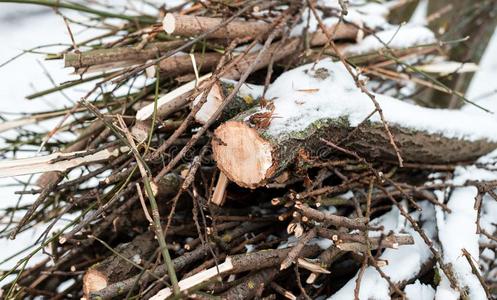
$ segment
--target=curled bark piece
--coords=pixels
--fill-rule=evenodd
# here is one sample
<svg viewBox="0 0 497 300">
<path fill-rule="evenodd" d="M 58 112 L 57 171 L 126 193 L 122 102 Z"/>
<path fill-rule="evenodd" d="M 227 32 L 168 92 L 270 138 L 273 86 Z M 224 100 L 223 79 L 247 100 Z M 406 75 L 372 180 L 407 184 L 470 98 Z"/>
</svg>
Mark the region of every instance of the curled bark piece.
<svg viewBox="0 0 497 300">
<path fill-rule="evenodd" d="M 93 266 L 87 271 L 83 277 L 83 293 L 87 296 L 92 292 L 101 290 L 110 284 L 121 281 L 137 274 L 140 271 L 128 261 L 131 261 L 140 266 L 144 260 L 148 259 L 149 255 L 155 250 L 156 243 L 153 232 L 148 232 L 138 236 L 133 240 L 131 242 L 119 245 L 115 250 L 118 254 L 112 255 L 101 262 Z"/>
<path fill-rule="evenodd" d="M 259 34 L 267 32 L 272 27 L 268 23 L 248 21 L 233 21 L 224 26 L 220 26 L 225 20 L 218 18 L 184 15 L 180 15 L 169 13 L 163 18 L 163 27 L 166 33 L 173 35 L 185 36 L 190 37 L 199 35 L 205 32 L 219 28 L 207 36 L 208 38 L 227 39 L 250 37 L 256 38 Z"/>
<path fill-rule="evenodd" d="M 280 76 L 268 90 L 267 97 L 274 100 L 272 109 L 256 107 L 240 114 L 217 128 L 213 142 L 213 154 L 218 166 L 230 180 L 243 187 L 254 188 L 265 184 L 284 170 L 302 153 L 320 156 L 331 152 L 322 141 L 323 139 L 338 143 L 347 139 L 346 148 L 354 151 L 367 159 L 375 159 L 387 161 L 396 161 L 397 153 L 393 147 L 381 121 L 377 116 L 366 122 L 361 122 L 375 109 L 370 98 L 358 90 L 354 81 L 342 65 L 324 59 L 317 66 L 307 65 L 290 71 Z M 496 136 L 489 131 L 479 131 L 477 137 L 465 137 L 474 134 L 478 127 L 456 126 L 466 119 L 470 126 L 476 121 L 497 125 L 496 121 L 484 113 L 472 114 L 456 111 L 442 111 L 418 107 L 383 95 L 375 95 L 383 111 L 404 162 L 431 163 L 447 163 L 471 161 L 497 148 Z M 443 122 L 430 120 L 429 127 L 424 121 L 430 117 L 441 118 L 453 124 L 448 126 Z"/>
</svg>

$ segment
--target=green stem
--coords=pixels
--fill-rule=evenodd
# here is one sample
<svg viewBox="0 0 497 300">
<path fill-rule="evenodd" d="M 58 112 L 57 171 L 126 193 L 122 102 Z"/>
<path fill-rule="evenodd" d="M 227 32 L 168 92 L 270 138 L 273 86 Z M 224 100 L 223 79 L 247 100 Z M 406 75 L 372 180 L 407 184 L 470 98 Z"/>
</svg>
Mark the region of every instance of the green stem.
<svg viewBox="0 0 497 300">
<path fill-rule="evenodd" d="M 158 206 L 151 187 L 150 180 L 148 177 L 143 177 L 144 185 L 151 207 L 154 224 L 155 231 L 167 269 L 169 277 L 171 281 L 173 287 L 174 295 L 178 296 L 180 293 L 178 282 L 173 263 L 170 256 L 164 236 L 162 230 Z"/>
<path fill-rule="evenodd" d="M 56 8 L 62 8 L 84 12 L 89 13 L 103 17 L 123 19 L 124 20 L 149 24 L 154 24 L 158 22 L 152 17 L 148 16 L 131 16 L 112 13 L 95 9 L 74 3 L 68 2 L 64 2 L 57 0 L 0 0 L 0 2 L 11 3 L 33 4 L 51 7 Z"/>
</svg>

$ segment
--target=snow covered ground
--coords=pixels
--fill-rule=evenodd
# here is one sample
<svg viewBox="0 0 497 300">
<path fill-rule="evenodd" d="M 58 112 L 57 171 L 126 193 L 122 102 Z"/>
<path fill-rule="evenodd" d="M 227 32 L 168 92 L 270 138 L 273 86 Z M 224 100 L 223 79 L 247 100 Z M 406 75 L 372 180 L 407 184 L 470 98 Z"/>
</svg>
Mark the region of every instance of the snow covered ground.
<svg viewBox="0 0 497 300">
<path fill-rule="evenodd" d="M 44 61 L 43 56 L 34 54 L 25 54 L 0 68 L 0 110 L 5 117 L 15 118 L 20 113 L 42 111 L 69 103 L 62 95 L 56 95 L 31 101 L 25 99 L 25 95 L 54 86 L 44 72 L 49 72 L 55 84 L 67 80 L 68 71 L 62 68 L 62 63 L 57 61 Z M 24 50 L 30 49 L 39 45 L 65 42 L 70 43 L 69 37 L 61 17 L 56 15 L 50 9 L 31 6 L 6 4 L 0 4 L 0 64 L 4 64 L 8 60 L 20 54 Z M 8 249 L 8 251 L 0 251 L 0 261 L 33 243 L 41 232 L 41 229 L 20 234 L 17 240 L 10 240 L 4 239 L 0 240 L 0 249 Z M 2 201 L 0 201 L 0 208 L 14 205 L 20 197 L 13 193 L 21 187 L 1 186 Z M 0 266 L 3 271 L 15 266 L 16 258 Z M 5 185 L 15 183 L 10 179 L 0 179 L 0 185 Z M 34 198 L 27 196 L 22 198 L 21 203 L 30 203 Z M 30 176 L 23 176 L 18 179 L 25 181 Z M 11 136 L 12 132 L 6 134 Z"/>
<path fill-rule="evenodd" d="M 7 4 L 0 4 L 0 111 L 4 117 L 14 118 L 21 113 L 40 111 L 69 105 L 71 101 L 77 101 L 84 91 L 66 91 L 65 94 L 58 93 L 32 100 L 26 100 L 25 96 L 31 93 L 52 87 L 66 81 L 71 77 L 70 70 L 64 69 L 61 61 L 45 61 L 44 56 L 39 54 L 27 53 L 13 61 L 4 65 L 4 63 L 24 50 L 28 50 L 40 45 L 60 44 L 69 45 L 71 41 L 62 18 L 51 9 L 32 6 Z M 497 107 L 497 87 L 494 82 L 497 77 L 497 34 L 495 34 L 488 48 L 467 94 L 469 99 L 480 103 L 485 106 Z M 19 235 L 17 239 L 13 241 L 2 239 L 0 243 L 0 262 L 33 242 L 40 232 L 35 230 Z M 0 208 L 14 205 L 19 198 L 13 193 L 20 187 L 4 186 L 15 182 L 10 179 L 0 179 L 1 198 Z M 421 294 L 423 299 L 433 299 L 435 292 L 431 287 L 417 282 L 406 287 L 406 293 L 415 300 Z M 92 35 L 88 32 L 75 30 L 76 41 Z M 13 266 L 16 260 L 12 260 L 0 265 L 0 269 L 4 270 Z M 44 49 L 37 50 L 46 52 L 54 52 L 62 46 L 54 46 Z M 22 198 L 22 203 L 29 203 L 34 198 L 26 196 Z M 445 222 L 446 227 L 454 220 L 447 218 Z M 464 176 L 466 170 L 460 169 L 460 176 Z M 368 293 L 366 287 L 361 289 L 361 293 Z M 386 253 L 385 256 L 394 256 L 399 254 Z M 18 179 L 25 181 L 29 178 L 25 176 Z M 374 280 L 371 284 L 372 289 L 376 289 Z M 50 124 L 42 124 L 39 126 L 50 126 Z M 468 270 L 462 269 L 462 274 Z M 450 239 L 450 235 L 444 237 Z"/>
</svg>

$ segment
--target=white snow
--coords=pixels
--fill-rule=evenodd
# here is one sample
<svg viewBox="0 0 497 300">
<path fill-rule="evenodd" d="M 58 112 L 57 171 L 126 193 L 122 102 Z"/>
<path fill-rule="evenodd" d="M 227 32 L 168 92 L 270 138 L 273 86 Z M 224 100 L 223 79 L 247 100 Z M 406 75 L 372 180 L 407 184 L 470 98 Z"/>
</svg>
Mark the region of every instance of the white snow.
<svg viewBox="0 0 497 300">
<path fill-rule="evenodd" d="M 323 61 L 315 68 L 326 67 L 332 75 L 323 81 L 304 74 L 304 70 L 310 69 L 309 65 L 287 72 L 271 87 L 267 98 L 276 97 L 276 114 L 281 117 L 274 119 L 270 128 L 271 132 L 277 133 L 291 124 L 301 131 L 312 122 L 331 112 L 334 117 L 347 115 L 351 124 L 356 125 L 373 110 L 371 100 L 357 90 L 355 84 L 340 64 Z M 38 111 L 64 106 L 70 103 L 60 94 L 54 94 L 32 101 L 24 100 L 24 96 L 34 91 L 38 91 L 52 86 L 40 65 L 44 66 L 58 84 L 71 78 L 68 70 L 63 69 L 61 61 L 43 61 L 43 55 L 28 54 L 0 69 L 0 82 L 9 82 L 0 86 L 0 110 L 14 113 Z M 472 140 L 480 138 L 495 139 L 496 117 L 489 115 L 469 104 L 460 111 L 428 110 L 405 104 L 393 98 L 378 96 L 379 101 L 389 122 L 447 136 Z M 439 209 L 437 215 L 445 261 L 453 263 L 458 279 L 464 286 L 468 286 L 473 299 L 485 299 L 478 282 L 469 270 L 466 259 L 461 255 L 460 249 L 464 246 L 478 260 L 478 238 L 474 232 L 476 215 L 473 208 L 475 188 L 461 188 L 455 190 L 448 203 L 454 213 L 448 214 Z M 63 42 L 69 45 L 70 40 L 62 20 L 49 9 L 42 9 L 38 7 L 2 4 L 0 15 L 0 63 L 26 49 L 45 43 Z M 361 6 L 359 1 L 350 1 L 353 7 L 347 21 L 371 28 L 385 29 L 378 33 L 386 44 L 394 36 L 388 47 L 406 47 L 433 42 L 423 27 L 408 25 L 399 28 L 386 24 L 384 18 L 384 5 L 372 3 Z M 497 33 L 493 38 L 467 94 L 469 98 L 497 112 L 497 90 L 494 83 L 497 73 Z M 430 253 L 414 232 L 416 244 L 411 246 L 401 246 L 398 250 L 388 249 L 381 257 L 391 263 L 382 269 L 395 280 L 411 277 Z M 365 272 L 361 289 L 361 299 L 389 299 L 388 284 L 380 278 L 376 271 L 369 268 Z M 22 234 L 14 241 L 3 239 L 0 244 L 4 250 L 0 255 L 2 259 L 33 243 L 45 227 L 39 226 Z M 481 226 L 488 231 L 494 230 L 497 222 L 497 202 L 486 196 L 483 201 Z M 468 179 L 496 178 L 495 173 L 472 166 L 458 169 L 453 182 L 462 183 Z M 412 232 L 398 212 L 394 209 L 374 222 L 381 222 L 388 230 Z M 408 299 L 433 299 L 435 291 L 431 287 L 417 281 L 406 286 L 405 291 Z M 436 300 L 457 299 L 458 293 L 452 290 L 443 273 L 439 272 L 443 279 L 436 291 Z M 18 187 L 2 186 L 2 207 L 13 205 L 18 198 L 13 193 Z M 373 51 L 384 47 L 373 37 L 367 37 L 355 51 Z M 331 299 L 352 299 L 355 277 Z M 433 210 L 424 205 L 423 217 L 430 221 L 424 223 L 423 227 L 434 235 Z M 427 0 L 422 0 L 423 5 L 410 23 L 424 24 Z M 85 93 L 80 88 L 65 91 L 72 100 L 76 100 Z M 94 34 L 90 31 L 82 32 L 75 30 L 77 42 Z M 340 7 L 337 0 L 321 0 L 320 4 L 336 8 Z M 495 153 L 482 158 L 479 162 L 486 163 L 497 160 Z M 331 240 L 313 240 L 323 248 L 331 246 Z M 4 270 L 16 264 L 16 258 L 1 265 Z M 28 204 L 33 197 L 24 197 L 21 204 Z M 324 23 L 333 24 L 338 19 L 328 18 Z M 179 1 L 168 1 L 166 6 L 175 6 Z M 305 20 L 293 34 L 305 27 Z M 317 92 L 297 90 L 318 88 Z M 317 22 L 311 18 L 311 25 L 317 28 Z M 485 249 L 485 256 L 496 255 Z M 392 265 L 408 266 L 400 270 Z M 281 247 L 295 242 L 295 238 Z M 376 114 L 372 120 L 380 121 Z M 59 223 L 53 230 L 61 229 Z M 13 183 L 2 179 L 1 183 Z M 20 177 L 24 182 L 28 178 Z M 40 258 L 35 257 L 31 263 Z M 306 116 L 300 119 L 299 114 Z M 114 0 L 107 2 L 114 4 Z"/>
<path fill-rule="evenodd" d="M 417 280 L 412 284 L 407 285 L 404 289 L 404 291 L 408 300 L 433 300 L 435 296 L 435 290 L 429 285 L 423 284 L 418 280 Z"/>
<path fill-rule="evenodd" d="M 354 24 L 361 28 L 366 27 L 370 29 L 384 29 L 392 26 L 386 21 L 386 17 L 388 14 L 388 10 L 385 5 L 383 5 L 376 3 L 366 3 L 355 1 L 350 1 L 347 15 L 343 15 L 343 20 L 348 23 Z M 308 9 L 304 9 L 302 13 L 301 23 L 294 27 L 291 32 L 290 36 L 300 36 L 304 33 L 306 28 L 308 27 L 309 32 L 315 32 L 319 30 L 319 25 L 314 13 Z M 336 24 L 341 20 L 337 17 L 323 17 L 323 12 L 317 9 L 317 13 L 325 26 L 330 27 Z M 341 10 L 338 0 L 322 0 L 318 2 L 322 6 L 335 9 L 338 15 Z"/>
<path fill-rule="evenodd" d="M 301 132 L 318 119 L 346 117 L 351 126 L 356 126 L 366 118 L 375 108 L 371 99 L 359 90 L 351 76 L 340 62 L 332 62 L 330 58 L 319 61 L 314 67 L 311 63 L 283 73 L 269 88 L 267 94 L 267 99 L 274 99 L 275 108 L 274 117 L 268 129 L 268 133 L 276 137 L 290 129 Z M 440 109 L 430 109 L 403 102 L 394 98 L 377 94 L 376 99 L 383 110 L 386 121 L 403 127 L 426 132 L 432 134 L 440 134 L 446 137 L 470 140 L 486 139 L 497 142 L 497 119 L 492 115 L 481 110 L 469 111 L 460 111 Z M 369 119 L 374 122 L 381 122 L 377 112 Z"/>
<path fill-rule="evenodd" d="M 388 261 L 388 264 L 380 269 L 388 276 L 393 283 L 397 283 L 409 280 L 417 275 L 421 271 L 421 266 L 427 262 L 431 257 L 431 252 L 419 235 L 401 215 L 399 210 L 394 206 L 389 212 L 374 220 L 373 225 L 383 225 L 385 228 L 383 233 L 388 234 L 391 230 L 395 233 L 407 233 L 413 236 L 415 243 L 412 245 L 405 245 L 401 246 L 397 249 L 386 249 L 379 258 Z M 391 299 L 390 294 L 390 288 L 388 283 L 374 267 L 370 266 L 365 269 L 361 282 L 361 287 L 359 293 L 359 299 L 365 299 L 386 300 Z M 434 224 L 433 219 L 434 211 L 432 206 L 426 202 L 420 202 L 424 213 L 415 212 L 410 215 L 415 219 L 423 222 L 422 227 L 431 238 L 434 233 Z M 344 286 L 328 299 L 333 300 L 337 300 L 354 299 L 354 292 L 356 285 L 357 274 Z"/>
<path fill-rule="evenodd" d="M 442 221 L 440 213 L 437 216 L 437 222 L 439 238 L 442 247 L 444 263 L 450 263 L 452 266 L 460 287 L 467 290 L 470 299 L 486 299 L 486 294 L 477 277 L 473 273 L 471 267 L 466 258 L 462 254 L 462 250 L 465 249 L 469 252 L 476 264 L 478 264 L 480 254 L 479 249 L 479 237 L 476 224 L 477 216 L 477 212 L 474 207 L 475 199 L 477 192 L 476 187 L 470 186 L 456 188 L 451 194 L 447 206 L 451 209 L 451 213 L 444 213 Z M 457 167 L 453 181 L 454 185 L 461 185 L 470 180 L 497 180 L 497 173 L 485 169 L 481 169 L 473 165 L 466 167 Z M 457 295 L 456 300 L 460 294 L 445 283 L 437 288 L 437 299 L 447 299 L 447 294 Z M 497 151 L 495 151 L 481 158 L 480 161 L 487 161 L 497 156 Z M 486 225 L 497 219 L 497 216 L 489 214 L 487 210 L 486 219 Z M 487 200 L 484 207 L 494 213 L 493 204 L 488 204 Z M 442 280 L 447 281 L 447 277 Z"/>
<path fill-rule="evenodd" d="M 394 49 L 402 49 L 422 45 L 432 44 L 432 43 L 436 42 L 435 36 L 431 30 L 423 26 L 410 24 L 390 28 L 379 32 L 374 35 L 368 35 L 363 40 L 344 49 L 344 53 L 351 55 L 359 55 L 374 52 L 387 47 Z"/>
</svg>

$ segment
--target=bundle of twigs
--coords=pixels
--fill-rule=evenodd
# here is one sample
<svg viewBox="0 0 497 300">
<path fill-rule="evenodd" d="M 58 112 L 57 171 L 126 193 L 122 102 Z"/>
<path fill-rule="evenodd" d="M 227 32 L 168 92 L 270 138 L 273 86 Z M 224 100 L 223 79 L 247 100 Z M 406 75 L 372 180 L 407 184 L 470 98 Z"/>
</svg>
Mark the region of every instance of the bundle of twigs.
<svg viewBox="0 0 497 300">
<path fill-rule="evenodd" d="M 370 269 L 387 283 L 388 296 L 405 298 L 404 287 L 418 279 L 435 287 L 442 276 L 465 298 L 469 292 L 442 253 L 437 235 L 427 229 L 431 220 L 418 211 L 452 212 L 443 193 L 470 186 L 479 188 L 477 198 L 494 197 L 495 182 L 476 181 L 457 183 L 450 181 L 458 164 L 468 164 L 497 147 L 493 139 L 462 140 L 428 132 L 408 130 L 386 120 L 373 92 L 402 96 L 401 89 L 408 80 L 422 88 L 455 93 L 419 67 L 442 51 L 436 42 L 405 47 L 385 46 L 360 55 L 346 48 L 381 30 L 344 18 L 353 8 L 342 1 L 332 8 L 313 1 L 248 1 L 197 1 L 174 7 L 160 7 L 155 17 L 119 15 L 57 1 L 42 3 L 62 8 L 79 10 L 97 17 L 123 19 L 126 23 L 110 27 L 107 33 L 74 45 L 49 59 L 63 59 L 65 67 L 73 67 L 82 78 L 27 97 L 33 99 L 88 82 L 95 82 L 94 88 L 71 108 L 32 115 L 2 123 L 5 131 L 48 120 L 60 120 L 52 131 L 39 133 L 24 131 L 4 151 L 4 155 L 41 144 L 46 156 L 0 162 L 0 176 L 40 173 L 35 185 L 27 185 L 19 194 L 36 195 L 36 201 L 28 206 L 4 211 L 2 237 L 12 237 L 46 223 L 46 233 L 13 268 L 2 275 L 4 296 L 20 298 L 151 299 L 182 298 L 205 299 L 313 299 L 334 294 L 355 281 L 352 297 L 358 298 L 366 290 L 360 282 Z M 356 127 L 346 122 L 323 122 L 316 131 L 306 135 L 290 129 L 282 135 L 273 134 L 269 125 L 283 115 L 273 115 L 274 105 L 266 95 L 269 85 L 285 71 L 328 57 L 347 67 L 358 88 L 370 97 L 375 110 Z M 381 256 L 406 247 L 419 247 L 420 242 L 429 249 L 413 273 L 405 277 L 393 276 L 385 268 L 401 262 Z M 487 279 L 496 266 L 490 261 L 483 275 L 467 252 L 467 258 L 489 296 L 495 293 L 495 282 Z M 480 249 L 495 249 L 496 237 L 478 224 L 478 233 L 490 239 Z M 78 137 L 66 142 L 55 142 L 57 134 L 70 131 Z M 28 264 L 33 254 L 43 251 L 49 255 L 37 264 Z M 387 217 L 395 213 L 405 221 L 393 226 Z M 52 230 L 65 216 L 73 216 L 63 228 Z M 492 168 L 494 162 L 486 161 L 476 167 Z M 147 75 L 149 84 L 140 86 L 137 82 Z M 375 84 L 369 86 L 362 76 L 367 74 Z M 327 75 L 318 72 L 314 76 L 326 81 Z M 378 121 L 368 121 L 373 114 L 379 114 Z M 313 95 L 315 90 L 296 91 Z"/>
</svg>

